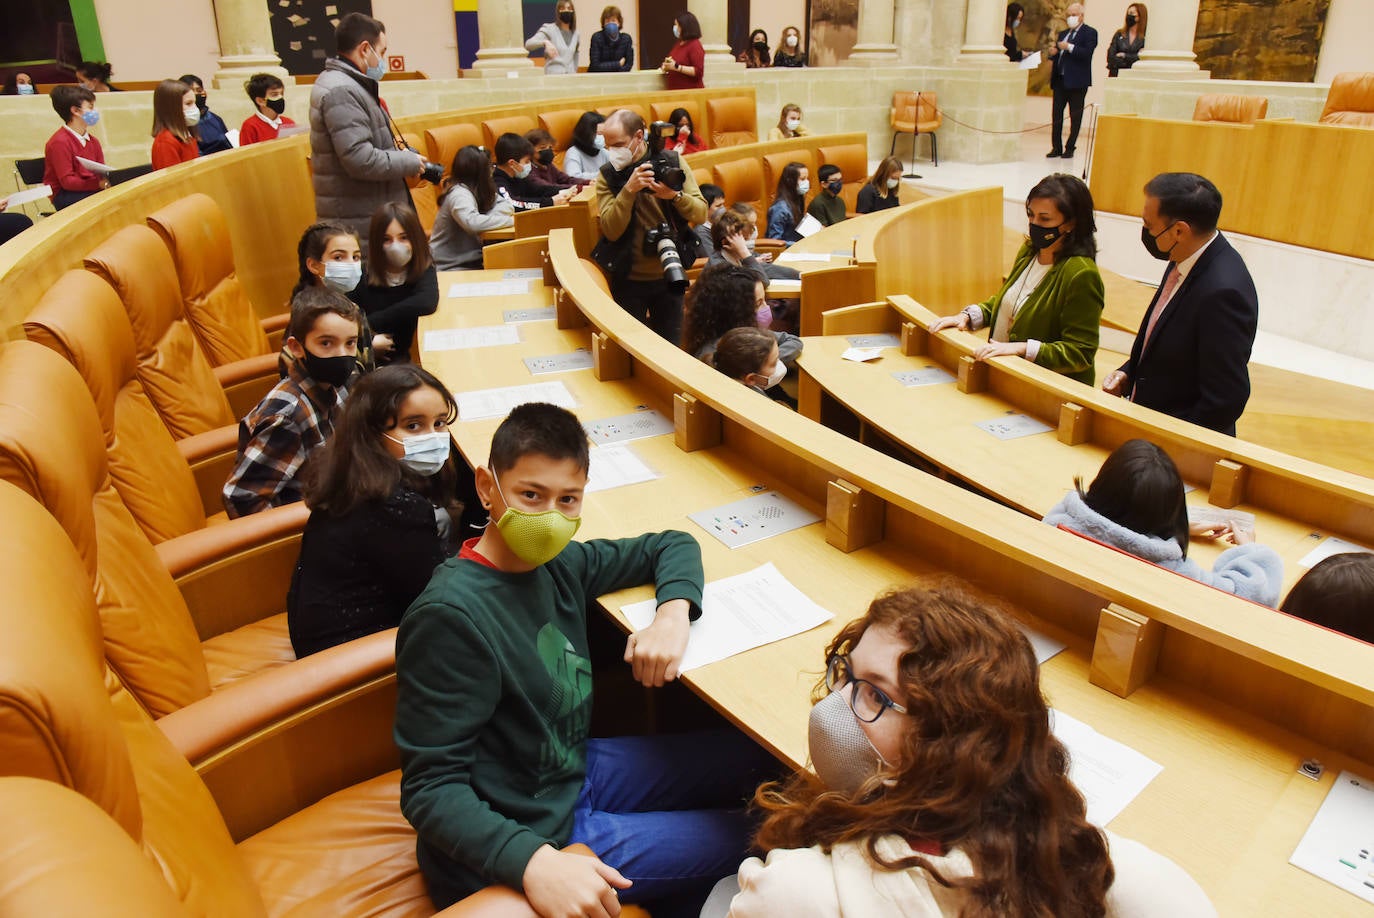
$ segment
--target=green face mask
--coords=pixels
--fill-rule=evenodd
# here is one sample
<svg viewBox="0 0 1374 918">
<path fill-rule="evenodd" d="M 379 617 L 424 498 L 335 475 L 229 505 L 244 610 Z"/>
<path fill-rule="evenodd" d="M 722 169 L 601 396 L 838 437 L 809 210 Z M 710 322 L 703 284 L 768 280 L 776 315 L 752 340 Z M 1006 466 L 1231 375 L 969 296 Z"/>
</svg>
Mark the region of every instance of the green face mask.
<svg viewBox="0 0 1374 918">
<path fill-rule="evenodd" d="M 495 525 L 512 552 L 523 561 L 536 566 L 545 564 L 557 556 L 570 542 L 580 527 L 581 517 L 571 518 L 556 509 L 535 513 L 512 509 L 496 481 L 497 489 L 507 507 Z"/>
</svg>

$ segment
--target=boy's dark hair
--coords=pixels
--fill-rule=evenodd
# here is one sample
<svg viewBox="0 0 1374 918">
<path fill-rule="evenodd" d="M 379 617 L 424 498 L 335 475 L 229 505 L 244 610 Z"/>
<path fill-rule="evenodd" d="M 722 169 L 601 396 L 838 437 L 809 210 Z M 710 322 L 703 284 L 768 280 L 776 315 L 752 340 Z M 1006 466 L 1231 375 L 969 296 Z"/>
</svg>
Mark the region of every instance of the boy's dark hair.
<svg viewBox="0 0 1374 918">
<path fill-rule="evenodd" d="M 304 499 L 311 510 L 321 510 L 335 517 L 344 516 L 363 503 L 385 500 L 403 483 L 439 504 L 447 506 L 456 521 L 462 508 L 454 502 L 456 473 L 451 460 L 434 476 L 424 477 L 410 473 L 388 452 L 382 442 L 383 435 L 393 428 L 403 402 L 411 392 L 428 386 L 441 394 L 447 406 L 449 424 L 457 418 L 457 406 L 449 390 L 432 374 L 412 363 L 385 366 L 356 380 L 337 419 L 333 435 L 320 453 L 303 469 Z"/>
<path fill-rule="evenodd" d="M 79 108 L 86 102 L 96 103 L 95 94 L 90 90 L 78 84 L 61 84 L 53 87 L 50 93 L 50 102 L 56 114 L 66 123 L 73 117 L 72 108 Z"/>
<path fill-rule="evenodd" d="M 352 12 L 341 18 L 336 30 L 336 48 L 339 55 L 350 53 L 365 41 L 375 45 L 386 28 L 381 21 L 360 12 Z"/>
<path fill-rule="evenodd" d="M 716 369 L 733 380 L 742 381 L 748 374 L 760 374 L 777 340 L 774 335 L 755 326 L 740 326 L 727 331 L 719 340 L 712 361 Z"/>
<path fill-rule="evenodd" d="M 342 294 L 323 284 L 304 288 L 293 295 L 290 315 L 285 337 L 296 339 L 303 347 L 306 337 L 323 314 L 332 313 L 357 323 L 361 329 L 361 314 L 357 305 Z"/>
<path fill-rule="evenodd" d="M 495 161 L 497 165 L 504 165 L 511 160 L 518 161 L 526 156 L 532 156 L 534 151 L 533 146 L 526 138 L 514 133 L 505 133 L 498 138 L 495 147 Z"/>
<path fill-rule="evenodd" d="M 1348 552 L 1330 556 L 1312 567 L 1293 587 L 1280 607 L 1281 611 L 1370 643 L 1374 643 L 1374 554 L 1362 552 Z"/>
<path fill-rule="evenodd" d="M 527 132 L 524 136 L 533 148 L 543 144 L 554 144 L 555 141 L 553 137 L 548 131 L 541 128 L 536 128 Z"/>
<path fill-rule="evenodd" d="M 1075 479 L 1075 485 L 1087 506 L 1113 522 L 1134 532 L 1163 539 L 1175 539 L 1186 558 L 1189 544 L 1189 527 L 1183 482 L 1175 464 L 1163 449 L 1144 439 L 1132 439 L 1124 443 L 1110 454 L 1087 490 L 1083 490 L 1081 477 Z"/>
<path fill-rule="evenodd" d="M 185 84 L 194 91 L 200 86 L 200 91 L 204 91 L 204 86 L 203 82 L 197 75 L 187 73 L 178 78 L 179 81 Z"/>
<path fill-rule="evenodd" d="M 260 98 L 265 99 L 267 92 L 273 89 L 284 89 L 284 83 L 277 77 L 269 73 L 259 73 L 253 75 L 245 84 L 245 90 L 250 100 L 255 101 Z"/>
<path fill-rule="evenodd" d="M 1160 216 L 1170 221 L 1180 221 L 1188 224 L 1195 234 L 1205 235 L 1216 229 L 1222 207 L 1222 196 L 1214 184 L 1204 177 L 1193 173 L 1162 173 L 1149 181 L 1144 189 L 1145 195 L 1158 199 Z"/>
<path fill-rule="evenodd" d="M 842 172 L 840 168 L 833 164 L 827 164 L 822 166 L 818 170 L 818 179 L 821 183 L 825 183 L 833 176 Z"/>
<path fill-rule="evenodd" d="M 723 204 L 725 195 L 723 190 L 720 186 L 710 183 L 703 183 L 699 187 L 702 196 L 709 208 L 718 200 Z"/>
<path fill-rule="evenodd" d="M 589 468 L 589 449 L 587 435 L 581 423 L 573 413 L 561 407 L 546 403 L 527 403 L 514 408 L 493 435 L 488 463 L 491 472 L 495 477 L 509 470 L 524 456 L 534 454 L 542 455 L 554 460 L 572 460 L 584 474 Z"/>
</svg>

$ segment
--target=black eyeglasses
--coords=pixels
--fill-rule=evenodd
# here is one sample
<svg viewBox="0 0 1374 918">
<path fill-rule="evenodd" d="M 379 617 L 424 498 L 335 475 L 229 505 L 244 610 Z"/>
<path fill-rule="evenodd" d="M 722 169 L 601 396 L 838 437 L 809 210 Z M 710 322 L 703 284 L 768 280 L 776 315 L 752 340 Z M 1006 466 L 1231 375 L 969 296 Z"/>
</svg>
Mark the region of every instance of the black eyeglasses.
<svg viewBox="0 0 1374 918">
<path fill-rule="evenodd" d="M 874 723 L 889 707 L 902 715 L 908 714 L 907 708 L 895 702 L 883 691 L 870 682 L 853 676 L 848 654 L 833 654 L 828 661 L 825 679 L 826 690 L 834 691 L 839 687 L 853 685 L 848 699 L 852 711 L 859 720 L 865 723 Z"/>
</svg>

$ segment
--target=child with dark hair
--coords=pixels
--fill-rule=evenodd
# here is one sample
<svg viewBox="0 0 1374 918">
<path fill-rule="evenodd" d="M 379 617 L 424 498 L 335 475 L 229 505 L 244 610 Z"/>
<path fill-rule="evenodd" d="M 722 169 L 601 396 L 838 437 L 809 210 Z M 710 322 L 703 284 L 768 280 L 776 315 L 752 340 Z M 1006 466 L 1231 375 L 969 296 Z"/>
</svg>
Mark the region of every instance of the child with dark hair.
<svg viewBox="0 0 1374 918">
<path fill-rule="evenodd" d="M 378 365 L 408 361 L 420 317 L 433 314 L 437 309 L 439 294 L 436 271 L 426 235 L 415 212 L 407 205 L 388 201 L 373 214 L 369 229 L 369 248 L 366 272 L 362 281 L 348 295 L 363 311 L 374 338 L 385 336 L 391 341 L 391 348 L 375 354 Z"/>
<path fill-rule="evenodd" d="M 561 188 L 532 178 L 534 147 L 524 136 L 508 132 L 499 137 L 495 146 L 495 166 L 493 177 L 498 193 L 508 198 L 517 210 L 531 210 L 562 203 L 572 196 L 575 189 Z"/>
<path fill-rule="evenodd" d="M 538 128 L 528 132 L 523 136 L 531 143 L 534 153 L 534 161 L 530 176 L 532 180 L 560 188 L 576 188 L 589 183 L 589 180 L 575 178 L 567 174 L 557 167 L 554 162 L 555 154 L 553 136 L 546 130 Z"/>
<path fill-rule="evenodd" d="M 1124 442 L 1109 456 L 1086 491 L 1077 477 L 1074 488 L 1043 519 L 1048 525 L 1061 526 L 1106 543 L 1162 567 L 1249 600 L 1271 606 L 1277 603 L 1282 576 L 1282 561 L 1271 548 L 1253 543 L 1253 535 L 1240 530 L 1225 530 L 1234 546 L 1220 555 L 1209 572 L 1187 557 L 1190 535 L 1203 535 L 1207 530 L 1202 527 L 1190 528 L 1183 481 L 1173 461 L 1161 448 L 1140 438 Z"/>
<path fill-rule="evenodd" d="M 668 120 L 677 130 L 665 143 L 665 149 L 676 151 L 681 155 L 686 155 L 698 152 L 707 148 L 703 139 L 696 134 L 693 120 L 689 112 L 684 108 L 676 108 L 670 114 Z"/>
<path fill-rule="evenodd" d="M 707 267 L 686 295 L 682 348 L 699 359 L 709 362 L 721 336 L 733 328 L 759 325 L 759 313 L 767 306 L 764 277 L 751 267 L 717 264 Z M 772 333 L 779 347 L 782 361 L 787 365 L 794 365 L 802 350 L 802 340 L 794 335 L 781 331 Z"/>
<path fill-rule="evenodd" d="M 488 154 L 483 148 L 470 145 L 458 150 L 438 202 L 438 207 L 430 238 L 431 248 L 438 270 L 476 270 L 482 267 L 482 233 L 512 226 L 515 204 L 507 195 L 499 194 L 493 178 L 493 169 Z"/>
<path fill-rule="evenodd" d="M 190 88 L 194 94 L 194 103 L 199 113 L 199 121 L 195 124 L 199 153 L 203 156 L 218 152 L 223 152 L 234 148 L 227 135 L 227 126 L 221 117 L 210 109 L 208 103 L 208 94 L 201 79 L 193 74 L 185 74 L 178 79 Z"/>
<path fill-rule="evenodd" d="M 245 91 L 257 110 L 240 127 L 239 144 L 243 146 L 277 138 L 282 127 L 294 126 L 295 122 L 283 114 L 285 109 L 284 84 L 277 76 L 267 73 L 260 73 L 252 76 L 245 84 Z"/>
<path fill-rule="evenodd" d="M 1330 556 L 1317 563 L 1294 585 L 1280 607 L 1281 611 L 1374 645 L 1374 554 L 1366 552 L 1348 552 Z"/>
<path fill-rule="evenodd" d="M 654 902 L 653 914 L 696 914 L 712 882 L 732 872 L 748 845 L 751 822 L 740 806 L 758 780 L 776 768 L 766 753 L 737 731 L 633 737 L 589 738 L 593 681 L 586 618 L 602 594 L 653 581 L 659 605 L 654 623 L 628 637 L 624 658 L 642 684 L 655 687 L 676 679 L 693 620 L 699 617 L 703 583 L 700 549 L 691 535 L 673 530 L 617 540 L 572 541 L 579 527 L 589 464 L 587 436 L 576 416 L 551 404 L 525 404 L 514 409 L 493 435 L 487 467 L 476 469 L 476 493 L 492 519 L 481 537 L 464 543 L 458 557 L 444 563 L 401 620 L 396 659 L 398 690 L 395 735 L 402 757 L 401 809 L 418 832 L 418 861 L 434 903 L 440 909 L 490 884 L 502 884 L 521 890 L 539 915 L 616 913 L 620 902 Z M 560 850 L 572 843 L 584 843 L 601 857 L 586 857 Z"/>
<path fill-rule="evenodd" d="M 199 157 L 197 125 L 200 117 L 193 90 L 183 82 L 164 79 L 153 92 L 153 111 L 151 161 L 153 170 L 159 170 L 190 161 Z"/>
<path fill-rule="evenodd" d="M 781 172 L 777 186 L 774 200 L 767 210 L 767 238 L 792 243 L 799 241 L 804 237 L 796 230 L 805 213 L 805 200 L 810 190 L 809 171 L 805 164 L 793 161 L 787 164 Z"/>
<path fill-rule="evenodd" d="M 111 81 L 113 70 L 112 64 L 105 62 L 83 61 L 76 66 L 75 71 L 79 85 L 94 93 L 99 92 L 114 92 L 121 91 L 112 85 Z"/>
<path fill-rule="evenodd" d="M 439 380 L 416 365 L 387 366 L 359 380 L 343 406 L 334 434 L 305 472 L 304 498 L 311 511 L 287 599 L 288 621 L 292 645 L 298 658 L 399 624 L 402 614 L 428 583 L 433 571 L 442 561 L 460 509 L 453 501 L 456 479 L 448 427 L 458 416 L 454 398 Z"/>
<path fill-rule="evenodd" d="M 796 402 L 779 387 L 787 372 L 787 368 L 780 358 L 779 342 L 774 333 L 752 326 L 740 326 L 727 331 L 718 341 L 712 360 L 717 370 L 755 391 L 796 408 Z"/>
<path fill-rule="evenodd" d="M 707 219 L 693 227 L 700 244 L 700 251 L 709 255 L 713 248 L 712 237 L 712 226 L 727 210 L 723 188 L 714 184 L 704 183 L 699 186 L 700 193 L 706 204 L 707 210 Z"/>
<path fill-rule="evenodd" d="M 841 197 L 844 184 L 842 170 L 834 164 L 827 164 L 819 167 L 817 175 L 821 188 L 810 204 L 807 213 L 818 220 L 824 226 L 830 226 L 845 220 L 847 216 L 844 202 Z"/>
<path fill-rule="evenodd" d="M 320 222 L 307 227 L 298 243 L 298 280 L 291 293 L 293 305 L 300 292 L 312 287 L 324 287 L 345 295 L 351 295 L 362 283 L 362 255 L 358 235 L 348 227 L 336 223 Z M 357 346 L 358 371 L 368 373 L 376 367 L 377 354 L 387 355 L 394 349 L 394 342 L 388 334 L 374 335 L 365 315 L 360 314 L 360 334 Z M 283 346 L 278 366 L 283 376 L 287 375 L 286 367 L 294 358 L 290 349 Z"/>
<path fill-rule="evenodd" d="M 589 182 L 593 181 L 601 167 L 609 161 L 604 139 L 601 134 L 601 127 L 606 117 L 595 111 L 586 111 L 579 119 L 573 129 L 570 145 L 565 152 L 563 168 L 572 177 Z"/>
<path fill-rule="evenodd" d="M 239 424 L 238 452 L 232 472 L 223 489 L 223 501 L 229 516 L 234 518 L 301 500 L 302 490 L 297 474 L 308 457 L 328 440 L 333 432 L 335 414 L 346 399 L 348 383 L 357 371 L 357 351 L 360 332 L 360 310 L 341 293 L 322 285 L 306 287 L 294 296 L 284 347 L 293 358 L 287 363 L 285 376 Z"/>
<path fill-rule="evenodd" d="M 46 142 L 44 155 L 45 163 L 43 182 L 51 189 L 54 208 L 60 210 L 109 186 L 108 176 L 90 170 L 77 161 L 78 157 L 96 163 L 105 163 L 101 143 L 89 130 L 99 122 L 99 112 L 95 109 L 95 94 L 83 86 L 62 84 L 54 87 L 49 96 L 53 109 L 65 124 Z"/>
</svg>

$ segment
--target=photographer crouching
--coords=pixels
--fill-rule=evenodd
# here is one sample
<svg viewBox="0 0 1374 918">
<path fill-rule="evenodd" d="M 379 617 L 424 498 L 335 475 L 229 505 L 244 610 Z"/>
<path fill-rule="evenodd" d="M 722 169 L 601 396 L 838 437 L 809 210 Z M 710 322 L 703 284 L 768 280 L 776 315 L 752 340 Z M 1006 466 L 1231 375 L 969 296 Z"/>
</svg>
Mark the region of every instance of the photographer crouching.
<svg viewBox="0 0 1374 918">
<path fill-rule="evenodd" d="M 610 115 L 602 129 L 610 162 L 602 167 L 594 184 L 602 236 L 591 256 L 608 274 L 613 298 L 626 310 L 675 345 L 680 345 L 684 292 L 688 286 L 685 271 L 698 257 L 699 242 L 691 226 L 704 220 L 708 209 L 690 169 L 685 167 L 675 152 L 663 150 L 664 131 L 672 133 L 676 130 L 671 124 L 656 122 L 647 129 L 643 117 L 623 108 Z"/>
</svg>

